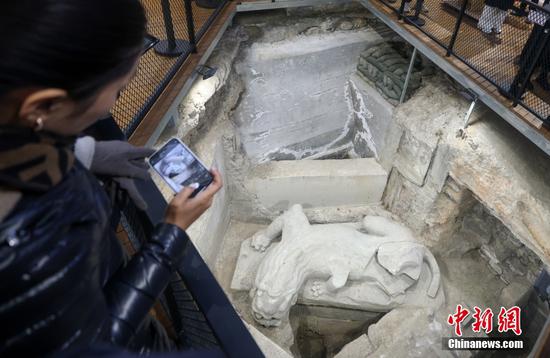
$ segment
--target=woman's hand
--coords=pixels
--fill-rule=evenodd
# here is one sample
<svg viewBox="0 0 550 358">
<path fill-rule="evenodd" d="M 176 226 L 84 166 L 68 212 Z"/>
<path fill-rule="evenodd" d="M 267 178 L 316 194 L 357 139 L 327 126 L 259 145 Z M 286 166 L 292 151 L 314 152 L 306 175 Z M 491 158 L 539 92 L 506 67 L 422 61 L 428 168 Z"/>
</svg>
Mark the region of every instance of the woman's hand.
<svg viewBox="0 0 550 358">
<path fill-rule="evenodd" d="M 199 218 L 212 204 L 214 195 L 220 190 L 223 184 L 220 173 L 216 170 L 212 168 L 211 173 L 213 177 L 213 182 L 204 190 L 197 194 L 194 198 L 190 198 L 190 195 L 194 192 L 195 188 L 191 187 L 186 187 L 174 197 L 174 199 L 169 203 L 165 218 L 165 222 L 179 227 L 183 230 L 187 230 L 189 226 Z"/>
</svg>

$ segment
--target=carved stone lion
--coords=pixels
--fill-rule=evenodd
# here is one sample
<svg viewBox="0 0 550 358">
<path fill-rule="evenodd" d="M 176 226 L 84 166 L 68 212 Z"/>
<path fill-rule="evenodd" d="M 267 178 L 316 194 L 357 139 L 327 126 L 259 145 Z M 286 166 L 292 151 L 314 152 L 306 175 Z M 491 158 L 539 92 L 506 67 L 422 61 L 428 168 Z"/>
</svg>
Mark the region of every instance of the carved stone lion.
<svg viewBox="0 0 550 358">
<path fill-rule="evenodd" d="M 253 317 L 263 326 L 277 326 L 287 318 L 291 307 L 296 303 L 299 296 L 315 304 L 332 305 L 335 301 L 340 306 L 366 310 L 384 312 L 401 305 L 428 306 L 439 306 L 444 298 L 440 289 L 440 273 L 436 260 L 428 249 L 416 241 L 408 229 L 384 217 L 366 216 L 361 223 L 311 225 L 299 204 L 274 220 L 268 228 L 255 234 L 249 244 L 257 251 L 267 251 L 259 266 L 251 293 Z M 281 243 L 272 245 L 272 242 L 282 234 Z"/>
</svg>

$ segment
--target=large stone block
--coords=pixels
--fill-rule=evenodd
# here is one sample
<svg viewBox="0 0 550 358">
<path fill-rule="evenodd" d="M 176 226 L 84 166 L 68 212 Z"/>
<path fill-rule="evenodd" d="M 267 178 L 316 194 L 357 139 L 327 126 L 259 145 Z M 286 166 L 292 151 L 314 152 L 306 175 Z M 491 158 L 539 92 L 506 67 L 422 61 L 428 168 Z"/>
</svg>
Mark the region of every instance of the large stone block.
<svg viewBox="0 0 550 358">
<path fill-rule="evenodd" d="M 399 147 L 394 165 L 405 178 L 419 186 L 423 186 L 432 158 L 434 148 L 416 137 L 412 132 L 406 130 L 401 138 Z"/>
<path fill-rule="evenodd" d="M 352 99 L 354 103 L 354 112 L 353 114 L 356 118 L 356 134 L 354 138 L 354 147 L 356 152 L 360 155 L 361 140 L 368 131 L 373 141 L 377 159 L 388 172 L 391 168 L 395 152 L 396 153 L 402 133 L 402 128 L 398 125 L 393 117 L 394 106 L 390 103 L 372 86 L 368 84 L 356 74 L 350 78 L 350 90 L 354 92 Z"/>
<path fill-rule="evenodd" d="M 260 204 L 269 209 L 285 210 L 293 204 L 301 204 L 305 207 L 334 206 L 343 205 L 363 205 L 380 201 L 386 184 L 387 173 L 372 157 L 364 159 L 283 161 L 266 163 L 257 166 L 250 172 L 250 177 L 245 184 L 247 190 L 256 196 Z"/>
<path fill-rule="evenodd" d="M 256 43 L 247 50 L 246 56 L 236 67 L 247 88 L 233 116 L 238 128 L 247 155 L 255 161 L 264 161 L 274 157 L 276 153 L 284 149 L 298 159 L 320 152 L 343 134 L 348 117 L 348 111 L 343 89 L 351 75 L 355 72 L 359 55 L 367 44 L 381 40 L 380 36 L 373 30 L 362 30 L 349 33 L 340 31 L 321 35 L 302 36 L 274 43 Z M 307 146 L 300 145 L 307 142 Z"/>
</svg>

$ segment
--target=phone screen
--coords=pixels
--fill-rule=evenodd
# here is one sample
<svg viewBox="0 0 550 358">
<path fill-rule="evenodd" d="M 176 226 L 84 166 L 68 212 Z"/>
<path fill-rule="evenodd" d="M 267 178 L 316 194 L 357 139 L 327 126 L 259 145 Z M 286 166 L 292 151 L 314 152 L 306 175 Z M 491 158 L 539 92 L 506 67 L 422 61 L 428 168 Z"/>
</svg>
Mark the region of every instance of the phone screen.
<svg viewBox="0 0 550 358">
<path fill-rule="evenodd" d="M 180 191 L 185 187 L 197 182 L 200 186 L 195 190 L 192 196 L 194 196 L 212 182 L 213 178 L 211 174 L 208 170 L 200 161 L 182 142 L 175 138 L 172 138 L 160 149 L 151 156 L 149 160 L 150 165 L 152 166 L 176 193 Z"/>
</svg>

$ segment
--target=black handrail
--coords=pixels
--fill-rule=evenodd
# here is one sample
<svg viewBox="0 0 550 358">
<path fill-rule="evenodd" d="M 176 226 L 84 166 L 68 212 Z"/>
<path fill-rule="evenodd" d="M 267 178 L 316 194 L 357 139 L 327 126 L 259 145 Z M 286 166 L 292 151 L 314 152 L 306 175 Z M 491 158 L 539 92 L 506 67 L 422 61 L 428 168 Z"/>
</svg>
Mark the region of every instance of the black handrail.
<svg viewBox="0 0 550 358">
<path fill-rule="evenodd" d="M 197 53 L 196 46 L 196 42 L 195 29 L 194 18 L 192 8 L 191 0 L 184 0 L 185 6 L 187 29 L 190 45 L 191 43 L 193 53 Z"/>
<path fill-rule="evenodd" d="M 447 51 L 446 56 L 450 56 L 452 54 L 453 50 L 463 19 L 468 3 L 468 0 L 463 0 L 462 7 L 461 5 L 459 16 L 456 22 L 452 37 L 451 38 Z"/>
</svg>

